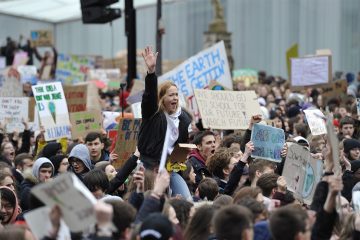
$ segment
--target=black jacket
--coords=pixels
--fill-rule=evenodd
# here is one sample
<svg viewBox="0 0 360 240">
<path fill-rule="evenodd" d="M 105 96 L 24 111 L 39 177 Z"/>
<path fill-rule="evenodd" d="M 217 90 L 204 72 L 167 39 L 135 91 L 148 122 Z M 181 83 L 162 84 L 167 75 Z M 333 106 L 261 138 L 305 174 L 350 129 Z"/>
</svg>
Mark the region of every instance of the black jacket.
<svg viewBox="0 0 360 240">
<path fill-rule="evenodd" d="M 142 99 L 141 107 L 142 111 L 142 125 L 141 123 L 138 139 L 138 148 L 141 155 L 141 159 L 144 163 L 145 167 L 153 167 L 159 164 L 164 143 L 167 127 L 167 122 L 165 114 L 163 111 L 158 111 L 157 82 L 157 76 L 154 74 L 148 74 L 145 79 L 145 90 Z M 179 136 L 176 143 L 186 143 L 188 140 L 188 127 L 191 122 L 191 118 L 187 112 L 182 111 L 179 117 Z"/>
</svg>

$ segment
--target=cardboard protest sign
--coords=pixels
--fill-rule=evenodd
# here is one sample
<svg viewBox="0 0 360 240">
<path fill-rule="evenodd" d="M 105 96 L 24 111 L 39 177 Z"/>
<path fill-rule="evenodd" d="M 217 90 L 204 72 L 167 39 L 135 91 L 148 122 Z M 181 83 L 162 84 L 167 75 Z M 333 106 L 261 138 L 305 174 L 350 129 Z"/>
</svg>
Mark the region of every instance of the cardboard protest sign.
<svg viewBox="0 0 360 240">
<path fill-rule="evenodd" d="M 175 146 L 174 149 L 169 157 L 169 159 L 171 162 L 172 163 L 182 163 L 186 161 L 187 160 L 187 156 L 190 150 L 197 149 L 197 147 L 195 144 L 191 144 L 181 143 Z"/>
<path fill-rule="evenodd" d="M 323 87 L 322 86 L 323 93 L 321 94 L 323 106 L 327 106 L 330 100 L 335 101 L 341 105 L 342 106 L 346 106 L 348 101 L 348 100 L 352 98 L 347 94 L 347 89 L 348 85 L 346 80 L 337 80 Z"/>
<path fill-rule="evenodd" d="M 28 211 L 24 214 L 24 218 L 31 231 L 37 239 L 43 239 L 52 230 L 52 226 L 51 221 L 49 216 L 51 209 L 48 207 L 44 206 L 30 211 Z M 70 230 L 69 229 L 65 222 L 61 219 L 60 222 L 60 228 L 56 239 L 71 240 Z"/>
<path fill-rule="evenodd" d="M 29 59 L 28 54 L 27 52 L 19 51 L 21 52 L 16 52 L 14 57 L 13 64 L 11 64 L 15 67 L 17 67 L 22 65 L 26 65 L 26 63 L 27 63 Z"/>
<path fill-rule="evenodd" d="M 27 83 L 28 82 L 34 84 L 36 84 L 37 79 L 36 81 L 37 70 L 36 66 L 30 65 L 21 65 L 23 66 L 18 66 L 17 69 L 20 74 L 21 78 L 21 82 L 23 83 Z"/>
<path fill-rule="evenodd" d="M 332 117 L 327 108 L 326 125 L 328 141 L 328 144 L 329 142 L 331 147 L 332 153 L 332 158 L 334 166 L 334 171 L 335 175 L 339 176 L 342 172 L 340 161 L 339 141 L 334 129 L 333 122 L 333 117 Z"/>
<path fill-rule="evenodd" d="M 64 92 L 67 103 L 68 110 L 70 113 L 75 112 L 87 111 L 87 85 L 83 84 L 83 85 L 68 86 L 64 86 Z"/>
<path fill-rule="evenodd" d="M 293 58 L 291 60 L 291 86 L 297 88 L 295 87 L 312 86 L 326 84 L 330 83 L 332 76 L 331 60 L 331 56 L 311 56 L 313 57 Z"/>
<path fill-rule="evenodd" d="M 32 188 L 31 192 L 49 207 L 52 207 L 57 204 L 61 209 L 64 221 L 69 227 L 72 232 L 80 232 L 87 228 L 96 222 L 94 207 L 96 200 L 92 194 L 80 180 L 72 173 L 68 172 L 60 175 L 52 181 L 42 184 L 37 185 Z"/>
<path fill-rule="evenodd" d="M 286 51 L 286 57 L 287 71 L 289 79 L 291 78 L 291 58 L 298 58 L 299 56 L 298 49 L 298 45 L 297 43 L 293 45 Z"/>
<path fill-rule="evenodd" d="M 113 164 L 115 168 L 121 168 L 124 163 L 131 155 L 135 150 L 137 145 L 138 135 L 140 127 L 142 120 L 140 119 L 131 119 L 121 118 L 119 124 L 117 138 L 115 147 L 114 152 L 118 154 L 118 158 Z"/>
<path fill-rule="evenodd" d="M 72 127 L 71 126 L 72 138 L 76 139 L 80 137 L 85 137 L 88 133 L 93 132 L 99 132 L 101 131 L 102 121 L 102 117 L 101 112 L 96 110 L 91 110 L 93 111 L 76 112 L 70 113 L 70 120 Z"/>
<path fill-rule="evenodd" d="M 23 95 L 23 88 L 22 84 L 20 80 L 20 75 L 18 71 L 14 68 L 8 68 L 0 72 L 0 97 L 22 97 Z"/>
<path fill-rule="evenodd" d="M 53 45 L 53 38 L 52 31 L 48 30 L 33 30 L 35 31 L 31 31 L 31 38 L 32 44 L 34 47 L 41 46 L 49 46 Z"/>
<path fill-rule="evenodd" d="M 86 78 L 86 75 L 89 69 L 95 69 L 96 56 L 82 56 L 62 54 L 58 54 L 56 71 L 55 75 L 57 80 L 60 81 L 66 85 L 70 85 L 81 82 L 84 82 Z"/>
<path fill-rule="evenodd" d="M 14 98 L 16 97 L 0 97 L 0 121 L 4 126 L 6 123 L 6 131 L 7 133 L 11 133 L 15 131 L 18 132 L 23 132 L 24 130 L 24 126 L 22 122 L 27 120 L 28 119 L 28 115 L 29 99 L 26 97 Z"/>
<path fill-rule="evenodd" d="M 132 104 L 143 101 L 142 100 L 142 96 L 144 92 L 145 86 L 145 82 L 140 80 L 134 80 L 133 83 L 133 85 L 131 89 L 130 95 L 126 98 L 126 102 L 129 104 Z"/>
<path fill-rule="evenodd" d="M 308 124 L 311 131 L 312 135 L 318 135 L 325 134 L 327 133 L 324 119 L 325 117 L 323 113 L 318 109 L 309 109 L 304 111 L 306 118 L 306 120 Z"/>
<path fill-rule="evenodd" d="M 244 82 L 244 85 L 247 87 L 251 86 L 251 84 L 256 83 L 258 83 L 258 74 L 256 70 L 250 69 L 241 69 L 237 70 L 234 70 L 233 73 L 233 82 L 236 83 L 240 82 Z"/>
<path fill-rule="evenodd" d="M 159 83 L 169 80 L 175 83 L 178 87 L 179 91 L 183 93 L 185 97 L 193 96 L 193 89 L 202 89 L 207 86 L 211 80 L 215 80 L 229 89 L 233 89 L 232 85 L 232 81 L 228 62 L 223 40 L 213 46 L 202 51 L 194 56 L 193 56 L 171 71 L 166 73 L 158 78 Z"/>
<path fill-rule="evenodd" d="M 287 189 L 294 193 L 296 197 L 301 199 L 307 204 L 311 204 L 315 189 L 322 176 L 323 166 L 323 161 L 312 158 L 310 152 L 304 147 L 294 143 L 288 143 L 288 150 L 286 159 L 282 174 L 285 178 L 287 183 Z"/>
<path fill-rule="evenodd" d="M 37 106 L 41 123 L 45 129 L 45 140 L 47 141 L 54 140 L 65 137 L 71 138 L 71 133 L 69 117 L 68 110 L 64 94 L 61 83 L 57 82 L 52 83 L 32 86 L 34 96 Z"/>
<path fill-rule="evenodd" d="M 254 115 L 261 114 L 260 106 L 256 99 L 257 99 L 256 95 L 254 91 L 216 91 L 195 89 L 195 96 L 201 115 L 204 128 L 221 129 L 246 129 L 252 116 Z"/>
<path fill-rule="evenodd" d="M 64 86 L 64 92 L 66 99 L 69 112 L 77 112 L 91 110 L 99 110 L 99 112 L 101 108 L 97 91 L 95 84 L 90 82 L 85 82 L 87 83 L 82 83 L 71 86 L 68 85 Z"/>
<path fill-rule="evenodd" d="M 284 146 L 285 142 L 285 134 L 283 129 L 273 127 L 265 125 L 259 124 L 254 124 L 251 135 L 251 140 L 254 145 L 254 150 L 252 153 L 251 157 L 255 158 L 259 158 L 271 161 L 277 162 L 281 162 L 281 152 Z"/>
</svg>

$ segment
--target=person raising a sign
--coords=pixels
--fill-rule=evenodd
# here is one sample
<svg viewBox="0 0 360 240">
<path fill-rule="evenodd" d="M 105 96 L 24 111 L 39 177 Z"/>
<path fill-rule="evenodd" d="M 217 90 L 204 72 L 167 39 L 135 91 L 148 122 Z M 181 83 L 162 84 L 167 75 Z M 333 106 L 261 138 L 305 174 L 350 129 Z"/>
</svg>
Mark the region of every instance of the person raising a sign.
<svg viewBox="0 0 360 240">
<path fill-rule="evenodd" d="M 151 169 L 156 170 L 159 166 L 165 140 L 168 136 L 167 154 L 170 155 L 174 148 L 175 144 L 188 142 L 188 129 L 191 122 L 191 116 L 179 106 L 178 88 L 173 82 L 167 81 L 159 86 L 159 93 L 157 78 L 155 71 L 156 62 L 158 53 L 154 53 L 150 47 L 146 47 L 142 55 L 148 69 L 146 78 L 145 79 L 145 90 L 142 99 L 141 107 L 142 115 L 142 122 L 139 133 L 138 144 L 138 148 L 140 153 L 140 157 L 146 169 Z M 177 183 L 182 182 L 188 193 L 189 192 L 185 182 L 179 174 L 172 174 L 171 179 L 172 181 Z"/>
</svg>

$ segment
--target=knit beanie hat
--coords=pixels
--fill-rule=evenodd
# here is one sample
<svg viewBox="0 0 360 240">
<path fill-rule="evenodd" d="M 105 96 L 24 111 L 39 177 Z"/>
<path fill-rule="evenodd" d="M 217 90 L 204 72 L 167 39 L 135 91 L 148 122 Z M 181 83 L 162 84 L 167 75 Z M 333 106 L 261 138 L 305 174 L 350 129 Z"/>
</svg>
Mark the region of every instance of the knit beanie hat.
<svg viewBox="0 0 360 240">
<path fill-rule="evenodd" d="M 343 143 L 344 145 L 344 151 L 345 153 L 349 153 L 350 151 L 351 150 L 355 148 L 360 148 L 360 142 L 358 140 L 354 139 L 345 139 Z"/>
<path fill-rule="evenodd" d="M 351 170 L 352 172 L 356 172 L 360 167 L 360 160 L 354 160 L 350 162 L 351 164 Z"/>
</svg>

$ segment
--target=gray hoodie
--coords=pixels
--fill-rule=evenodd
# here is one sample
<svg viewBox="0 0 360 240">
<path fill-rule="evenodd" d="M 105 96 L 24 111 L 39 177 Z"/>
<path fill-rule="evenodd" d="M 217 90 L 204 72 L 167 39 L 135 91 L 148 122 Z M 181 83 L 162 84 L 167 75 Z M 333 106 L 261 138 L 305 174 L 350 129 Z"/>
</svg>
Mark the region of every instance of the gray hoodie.
<svg viewBox="0 0 360 240">
<path fill-rule="evenodd" d="M 54 167 L 52 163 L 48 158 L 42 157 L 40 158 L 38 158 L 34 163 L 32 169 L 32 173 L 39 181 L 39 175 L 41 166 L 45 163 L 50 163 L 52 167 L 52 176 L 54 176 Z"/>
<path fill-rule="evenodd" d="M 69 155 L 69 160 L 73 157 L 74 157 L 82 161 L 83 162 L 85 166 L 89 171 L 93 169 L 93 165 L 90 159 L 90 154 L 88 149 L 86 145 L 82 144 L 78 144 L 72 149 Z"/>
</svg>

